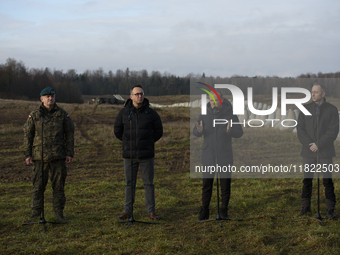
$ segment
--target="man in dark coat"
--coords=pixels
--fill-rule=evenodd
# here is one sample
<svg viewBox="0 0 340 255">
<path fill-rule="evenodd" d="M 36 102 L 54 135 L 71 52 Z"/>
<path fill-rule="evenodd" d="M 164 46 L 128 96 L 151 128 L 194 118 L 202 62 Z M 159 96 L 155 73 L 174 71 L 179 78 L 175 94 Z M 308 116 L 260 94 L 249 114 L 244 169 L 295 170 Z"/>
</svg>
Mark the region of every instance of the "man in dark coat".
<svg viewBox="0 0 340 255">
<path fill-rule="evenodd" d="M 53 192 L 53 207 L 56 217 L 60 220 L 66 220 L 63 214 L 66 198 L 64 192 L 65 181 L 67 174 L 66 163 L 71 163 L 74 155 L 74 125 L 71 119 L 65 110 L 59 108 L 55 102 L 55 89 L 48 87 L 41 91 L 40 95 L 40 99 L 42 103 L 39 108 L 31 112 L 24 127 L 24 140 L 26 163 L 28 165 L 34 165 L 33 172 L 32 212 L 32 219 L 41 215 L 42 209 L 42 195 L 47 184 L 49 172 L 50 173 Z M 43 164 L 43 180 L 41 177 L 41 164 Z M 42 146 L 42 137 L 43 139 L 43 149 Z M 43 138 L 42 135 L 42 127 L 43 129 Z"/>
<path fill-rule="evenodd" d="M 141 85 L 135 85 L 130 92 L 130 99 L 127 100 L 123 109 L 117 115 L 114 126 L 114 132 L 117 138 L 122 141 L 124 164 L 124 170 L 126 182 L 125 193 L 124 213 L 117 218 L 122 219 L 128 219 L 132 214 L 131 210 L 134 202 L 136 182 L 138 167 L 140 167 L 143 182 L 145 191 L 145 199 L 146 207 L 149 217 L 154 220 L 158 219 L 155 210 L 155 200 L 153 178 L 154 180 L 154 143 L 162 137 L 163 131 L 161 120 L 157 112 L 150 108 L 148 99 L 144 98 L 144 92 Z M 131 201 L 131 183 L 132 179 L 133 195 L 133 201 Z M 131 157 L 132 159 L 132 165 L 133 175 L 131 179 Z M 132 133 L 130 138 L 130 122 Z"/>
<path fill-rule="evenodd" d="M 228 100 L 223 97 L 221 91 L 218 91 L 222 104 L 222 106 L 216 94 L 214 98 L 210 97 L 210 101 L 207 105 L 207 115 L 200 115 L 196 124 L 193 130 L 193 134 L 198 137 L 204 136 L 204 140 L 202 150 L 201 162 L 203 166 L 231 166 L 233 163 L 232 138 L 240 138 L 243 134 L 242 126 L 239 124 L 231 124 L 230 119 L 234 123 L 238 123 L 239 121 L 238 117 L 233 114 L 232 106 Z M 209 218 L 209 206 L 212 193 L 214 174 L 204 173 L 203 175 L 202 204 L 198 219 L 199 220 L 204 220 Z M 227 218 L 228 212 L 228 207 L 230 196 L 231 172 L 219 173 L 219 175 L 221 186 L 221 204 L 220 216 L 223 218 Z M 228 124 L 213 126 L 213 119 L 221 119 L 228 120 Z"/>
<path fill-rule="evenodd" d="M 321 84 L 315 84 L 312 88 L 312 100 L 314 101 L 304 106 L 312 115 L 310 116 L 300 113 L 298 118 L 297 131 L 298 138 L 302 145 L 301 155 L 303 158 L 303 168 L 309 169 L 309 171 L 304 171 L 304 175 L 302 195 L 301 199 L 302 209 L 299 216 L 301 216 L 311 212 L 310 203 L 311 205 L 312 186 L 312 182 L 314 174 L 311 170 L 317 171 L 317 164 L 328 167 L 332 163 L 332 159 L 335 155 L 334 141 L 336 140 L 339 130 L 339 120 L 338 109 L 333 105 L 326 102 L 325 95 L 325 87 Z M 334 190 L 334 185 L 332 179 L 332 175 L 331 171 L 323 172 L 327 169 L 322 168 L 323 176 L 323 183 L 325 190 L 327 213 L 327 217 L 331 218 L 334 217 L 334 209 L 336 201 Z"/>
</svg>

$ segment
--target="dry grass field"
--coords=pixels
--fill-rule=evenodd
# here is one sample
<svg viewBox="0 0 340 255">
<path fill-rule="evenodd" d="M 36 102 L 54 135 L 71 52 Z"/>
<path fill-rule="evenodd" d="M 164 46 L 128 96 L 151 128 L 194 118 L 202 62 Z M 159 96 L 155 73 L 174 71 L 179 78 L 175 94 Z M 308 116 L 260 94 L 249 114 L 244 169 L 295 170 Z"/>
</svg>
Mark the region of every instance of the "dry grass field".
<svg viewBox="0 0 340 255">
<path fill-rule="evenodd" d="M 307 254 L 338 254 L 340 250 L 338 241 L 340 237 L 339 221 L 324 220 L 323 227 L 315 220 L 292 222 L 300 211 L 301 179 L 233 179 L 230 206 L 230 217 L 243 219 L 243 221 L 224 221 L 222 229 L 217 221 L 201 223 L 196 221 L 201 199 L 201 180 L 190 178 L 190 108 L 166 108 L 156 109 L 162 120 L 164 128 L 164 135 L 156 145 L 155 171 L 156 209 L 160 217 L 159 225 L 144 225 L 135 223 L 127 229 L 116 218 L 123 212 L 124 194 L 124 186 L 123 161 L 121 155 L 121 143 L 113 134 L 114 120 L 122 105 L 57 104 L 67 111 L 75 124 L 75 159 L 68 167 L 68 176 L 66 182 L 66 193 L 67 201 L 65 211 L 68 223 L 64 225 L 46 225 L 46 233 L 43 233 L 41 225 L 22 226 L 30 217 L 31 168 L 24 165 L 23 144 L 23 126 L 30 112 L 39 106 L 39 102 L 0 99 L 0 254 Z M 234 157 L 236 166 L 265 163 L 290 164 L 301 164 L 300 146 L 295 133 L 265 128 L 253 129 L 245 127 L 243 137 L 234 141 Z M 144 189 L 139 175 L 137 183 L 136 198 L 134 215 L 137 220 L 149 221 L 144 204 Z M 148 97 L 151 103 L 166 104 L 189 101 L 189 96 L 166 96 L 162 97 Z M 47 184 L 45 216 L 47 220 L 55 220 L 52 212 L 50 183 Z M 211 206 L 211 219 L 217 214 L 216 201 L 216 194 L 214 190 Z M 321 187 L 321 214 L 325 217 L 325 197 Z M 312 211 L 316 214 L 316 186 L 314 186 Z M 340 197 L 340 184 L 338 178 L 334 182 L 337 197 Z M 336 152 L 340 156 L 340 142 L 336 141 Z M 335 213 L 340 216 L 339 206 Z M 340 163 L 337 157 L 334 163 Z"/>
</svg>

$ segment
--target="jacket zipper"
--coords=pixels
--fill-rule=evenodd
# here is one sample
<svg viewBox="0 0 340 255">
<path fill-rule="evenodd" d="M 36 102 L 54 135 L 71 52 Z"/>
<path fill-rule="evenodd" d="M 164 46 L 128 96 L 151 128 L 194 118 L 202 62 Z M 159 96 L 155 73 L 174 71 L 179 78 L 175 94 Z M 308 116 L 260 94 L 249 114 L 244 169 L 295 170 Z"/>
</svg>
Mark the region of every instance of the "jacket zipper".
<svg viewBox="0 0 340 255">
<path fill-rule="evenodd" d="M 138 130 L 138 113 L 134 113 L 136 114 L 136 138 L 135 142 L 136 150 L 136 157 L 138 160 L 138 149 L 137 144 Z"/>
</svg>

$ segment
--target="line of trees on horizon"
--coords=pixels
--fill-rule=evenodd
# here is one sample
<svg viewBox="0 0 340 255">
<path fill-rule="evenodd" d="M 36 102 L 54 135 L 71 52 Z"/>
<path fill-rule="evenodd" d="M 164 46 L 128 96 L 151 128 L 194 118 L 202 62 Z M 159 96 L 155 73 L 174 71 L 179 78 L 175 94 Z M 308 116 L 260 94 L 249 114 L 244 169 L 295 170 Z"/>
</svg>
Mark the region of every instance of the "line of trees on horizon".
<svg viewBox="0 0 340 255">
<path fill-rule="evenodd" d="M 55 89 L 59 102 L 72 103 L 83 103 L 82 95 L 96 95 L 119 94 L 127 95 L 133 85 L 140 84 L 143 86 L 146 95 L 154 96 L 165 95 L 190 95 L 190 78 L 200 79 L 215 80 L 223 79 L 220 77 L 208 77 L 204 74 L 195 74 L 191 73 L 184 77 L 180 77 L 166 72 L 162 74 L 158 71 L 152 71 L 151 74 L 146 70 L 137 71 L 123 70 L 119 69 L 114 73 L 110 70 L 107 74 L 102 68 L 92 71 L 88 70 L 83 73 L 79 74 L 73 69 L 67 71 L 57 70 L 52 71 L 48 68 L 41 69 L 31 68 L 27 68 L 23 62 L 19 62 L 12 58 L 8 58 L 5 64 L 0 64 L 0 98 L 34 100 L 38 99 L 42 89 L 49 86 Z M 252 79 L 254 94 L 271 94 L 271 87 L 280 87 L 287 83 L 287 79 L 306 78 L 340 78 L 340 72 L 326 74 L 319 72 L 318 74 L 306 73 L 294 78 L 281 78 L 276 76 L 270 77 L 251 77 L 234 75 L 229 79 L 244 78 Z M 332 96 L 340 96 L 340 89 L 338 85 L 329 85 Z M 240 87 L 246 93 L 246 88 Z"/>
</svg>

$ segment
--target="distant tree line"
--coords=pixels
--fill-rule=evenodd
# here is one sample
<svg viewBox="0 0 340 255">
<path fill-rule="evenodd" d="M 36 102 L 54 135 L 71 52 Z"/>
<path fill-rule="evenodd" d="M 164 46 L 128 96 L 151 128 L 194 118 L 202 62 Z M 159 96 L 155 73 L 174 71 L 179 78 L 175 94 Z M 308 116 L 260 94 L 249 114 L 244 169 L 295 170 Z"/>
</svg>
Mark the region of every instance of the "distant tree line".
<svg viewBox="0 0 340 255">
<path fill-rule="evenodd" d="M 29 69 L 25 67 L 24 63 L 15 61 L 17 60 L 9 58 L 6 63 L 0 66 L 0 98 L 23 99 L 39 99 L 41 90 L 46 87 L 52 87 L 56 90 L 57 102 L 76 103 L 83 103 L 82 94 L 78 85 L 67 78 L 67 76 L 60 71 L 55 71 L 52 73 L 48 68 L 44 69 Z"/>
<path fill-rule="evenodd" d="M 19 62 L 12 58 L 8 58 L 5 64 L 0 64 L 0 98 L 27 99 L 38 99 L 41 90 L 48 86 L 55 88 L 58 102 L 75 103 L 83 103 L 82 95 L 128 94 L 131 87 L 136 84 L 142 84 L 146 95 L 156 96 L 159 95 L 181 95 L 190 94 L 190 78 L 217 82 L 222 77 L 206 77 L 204 73 L 201 75 L 191 73 L 184 77 L 179 77 L 166 72 L 162 74 L 156 70 L 150 73 L 146 70 L 136 71 L 130 71 L 128 67 L 125 71 L 120 69 L 115 72 L 109 71 L 108 73 L 104 72 L 102 68 L 92 71 L 87 70 L 79 75 L 73 68 L 65 72 L 58 70 L 27 68 L 22 61 Z M 263 77 L 247 77 L 235 75 L 227 79 L 233 84 L 238 83 L 237 85 L 246 93 L 248 87 L 253 86 L 253 94 L 271 94 L 272 87 L 294 86 L 301 87 L 310 87 L 309 83 L 311 79 L 296 79 L 300 78 L 340 78 L 340 72 L 324 74 L 323 73 L 313 74 L 303 74 L 295 78 Z M 325 84 L 329 90 L 328 93 L 334 96 L 340 96 L 340 86 L 334 83 Z M 247 82 L 241 83 L 239 78 L 247 80 Z"/>
<path fill-rule="evenodd" d="M 51 71 L 49 68 L 41 69 L 30 69 L 26 68 L 23 62 L 19 62 L 13 59 L 9 58 L 5 64 L 0 65 L 0 98 L 8 98 L 37 99 L 42 89 L 48 86 L 53 87 L 56 91 L 59 102 L 76 103 L 83 103 L 82 95 L 129 94 L 132 86 L 138 84 L 142 85 L 146 95 L 167 95 L 190 94 L 190 76 L 182 78 L 177 76 L 166 73 L 161 74 L 159 71 L 152 71 L 150 75 L 147 70 L 137 71 L 130 71 L 128 67 L 125 71 L 119 69 L 114 74 L 111 70 L 106 74 L 101 67 L 93 72 L 88 70 L 79 75 L 73 68 L 66 72 L 55 70 Z"/>
<path fill-rule="evenodd" d="M 139 84 L 143 86 L 145 94 L 153 96 L 166 95 L 173 95 L 190 94 L 190 77 L 188 76 L 183 78 L 167 73 L 162 74 L 157 71 L 152 71 L 150 75 L 147 70 L 135 71 L 130 71 L 128 67 L 125 71 L 119 69 L 114 74 L 111 70 L 106 74 L 101 67 L 100 69 L 93 71 L 88 70 L 78 76 L 74 70 L 70 70 L 66 73 L 68 77 L 72 76 L 72 82 L 76 83 L 84 96 L 85 95 L 121 94 L 125 95 L 130 94 L 130 90 L 134 85 Z"/>
</svg>

